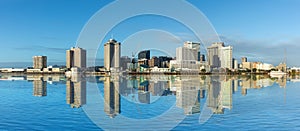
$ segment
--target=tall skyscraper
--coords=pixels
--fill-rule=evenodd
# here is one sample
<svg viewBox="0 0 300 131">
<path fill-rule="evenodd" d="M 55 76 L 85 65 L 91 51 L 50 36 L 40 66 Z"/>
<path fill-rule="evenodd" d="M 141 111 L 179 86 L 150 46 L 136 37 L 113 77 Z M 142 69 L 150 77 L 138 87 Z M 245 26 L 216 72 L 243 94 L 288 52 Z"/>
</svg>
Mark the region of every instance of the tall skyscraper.
<svg viewBox="0 0 300 131">
<path fill-rule="evenodd" d="M 221 67 L 224 68 L 232 69 L 233 68 L 232 59 L 233 61 L 232 54 L 232 47 L 230 46 L 226 46 L 228 47 L 222 47 L 221 50 Z"/>
<path fill-rule="evenodd" d="M 232 61 L 232 46 L 229 46 L 225 47 L 223 42 L 215 42 L 217 43 L 213 43 L 210 47 L 206 48 L 208 49 L 208 64 L 213 68 L 227 68 L 232 69 L 233 66 Z"/>
<path fill-rule="evenodd" d="M 106 43 L 104 45 L 104 67 L 105 67 L 107 71 L 111 71 L 111 68 L 113 68 L 117 70 L 120 68 L 120 60 L 121 50 L 120 43 L 113 39 L 111 39 Z"/>
<path fill-rule="evenodd" d="M 86 68 L 86 50 L 83 49 L 78 47 L 72 47 L 71 49 L 66 51 L 66 67 L 69 69 L 73 67 L 82 68 Z"/>
<path fill-rule="evenodd" d="M 200 61 L 200 43 L 193 42 L 187 41 L 185 42 L 184 43 L 184 47 L 187 48 L 191 49 L 195 49 L 197 53 L 196 55 L 197 61 Z"/>
<path fill-rule="evenodd" d="M 208 64 L 213 68 L 217 68 L 221 67 L 221 48 L 224 47 L 224 43 L 222 42 L 215 42 L 217 43 L 213 43 L 210 47 L 207 48 L 208 52 Z"/>
<path fill-rule="evenodd" d="M 40 69 L 48 67 L 47 66 L 47 56 L 34 56 L 33 59 L 33 68 L 36 69 Z"/>
<path fill-rule="evenodd" d="M 179 47 L 177 48 L 176 49 L 176 60 L 179 61 L 197 61 L 197 55 L 198 57 L 197 51 L 196 49 L 192 49 L 184 47 Z"/>
</svg>

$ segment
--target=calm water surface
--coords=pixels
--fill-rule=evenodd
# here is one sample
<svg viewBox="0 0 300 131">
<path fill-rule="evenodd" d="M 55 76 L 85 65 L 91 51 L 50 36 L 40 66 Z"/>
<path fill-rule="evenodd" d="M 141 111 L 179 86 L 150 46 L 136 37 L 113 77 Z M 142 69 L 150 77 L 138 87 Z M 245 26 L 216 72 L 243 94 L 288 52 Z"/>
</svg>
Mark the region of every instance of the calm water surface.
<svg viewBox="0 0 300 131">
<path fill-rule="evenodd" d="M 41 76 L 37 75 L 33 76 L 1 75 L 0 80 L 0 100 L 1 104 L 0 113 L 0 130 L 126 130 L 130 130 L 134 129 L 139 130 L 263 130 L 300 130 L 300 94 L 299 96 L 300 88 L 299 77 L 277 78 L 270 78 L 267 76 L 145 76 L 83 77 L 75 77 L 68 79 L 63 76 Z"/>
</svg>

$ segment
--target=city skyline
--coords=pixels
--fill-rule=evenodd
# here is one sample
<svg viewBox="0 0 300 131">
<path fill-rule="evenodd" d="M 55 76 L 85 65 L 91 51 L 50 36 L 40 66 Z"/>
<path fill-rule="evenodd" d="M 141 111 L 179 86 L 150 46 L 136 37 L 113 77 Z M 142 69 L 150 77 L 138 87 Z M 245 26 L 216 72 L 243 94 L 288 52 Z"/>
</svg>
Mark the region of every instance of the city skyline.
<svg viewBox="0 0 300 131">
<path fill-rule="evenodd" d="M 233 58 L 240 60 L 239 58 L 244 56 L 248 57 L 249 61 L 261 61 L 275 65 L 283 61 L 284 48 L 287 50 L 288 66 L 299 66 L 300 62 L 294 61 L 298 54 L 297 50 L 299 47 L 296 42 L 299 38 L 297 32 L 299 27 L 293 26 L 300 22 L 300 19 L 293 13 L 299 10 L 296 5 L 299 5 L 299 1 L 285 1 L 275 0 L 271 2 L 265 1 L 233 1 L 229 2 L 219 1 L 219 5 L 213 2 L 205 1 L 197 2 L 189 0 L 189 2 L 204 13 L 210 21 L 226 45 L 230 45 L 234 47 Z M 1 1 L 1 16 L 3 19 L 0 24 L 2 32 L 0 32 L 1 54 L 5 55 L 9 54 L 9 57 L 1 57 L 0 62 L 31 62 L 32 56 L 41 55 L 49 56 L 48 62 L 65 62 L 64 52 L 70 47 L 75 46 L 76 40 L 83 26 L 94 13 L 110 2 L 94 1 L 76 1 L 72 2 L 48 1 L 39 2 L 33 1 L 26 2 L 14 1 Z M 132 52 L 127 50 L 133 49 L 133 51 L 145 49 L 149 49 L 149 46 L 157 47 L 159 45 L 159 49 L 165 50 L 174 56 L 176 47 L 180 47 L 183 41 L 192 41 L 199 42 L 192 33 L 176 21 L 156 16 L 140 16 L 142 17 L 132 18 L 119 24 L 116 28 L 112 30 L 104 41 L 106 41 L 112 36 L 123 44 L 122 49 L 124 50 L 122 55 L 130 56 Z M 180 39 L 175 39 L 166 33 L 162 33 L 165 37 L 161 38 L 150 32 L 140 32 L 140 34 L 130 36 L 135 32 L 148 28 L 153 29 L 161 29 L 171 33 Z M 145 35 L 151 33 L 142 43 L 137 44 L 141 39 L 136 38 L 140 35 Z M 54 8 L 58 11 L 46 11 L 51 8 Z M 140 26 L 134 27 L 131 23 L 135 24 L 141 24 Z M 173 43 L 174 48 L 166 49 Z M 73 6 L 67 7 L 62 5 L 69 4 Z M 130 48 L 126 45 L 132 43 Z M 142 24 L 144 20 L 149 20 Z M 163 22 L 168 22 L 168 26 Z M 98 43 L 104 44 L 103 41 Z M 157 38 L 153 40 L 152 37 Z M 162 22 L 157 21 L 162 20 Z"/>
</svg>

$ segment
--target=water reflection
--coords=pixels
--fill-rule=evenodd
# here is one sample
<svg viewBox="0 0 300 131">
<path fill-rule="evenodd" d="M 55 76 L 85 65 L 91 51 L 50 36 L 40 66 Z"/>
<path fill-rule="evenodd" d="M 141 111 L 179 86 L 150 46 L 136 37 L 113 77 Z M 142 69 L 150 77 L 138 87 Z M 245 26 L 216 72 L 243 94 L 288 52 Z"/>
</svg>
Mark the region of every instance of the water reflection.
<svg viewBox="0 0 300 131">
<path fill-rule="evenodd" d="M 87 102 L 87 83 L 98 83 L 98 85 L 103 94 L 104 99 L 103 104 L 104 108 L 103 112 L 110 118 L 114 118 L 123 113 L 121 110 L 134 110 L 133 108 L 129 109 L 127 105 L 122 108 L 120 108 L 129 103 L 144 105 L 141 107 L 146 108 L 157 103 L 166 103 L 167 101 L 160 102 L 162 97 L 175 97 L 176 107 L 182 110 L 182 114 L 189 115 L 198 114 L 202 112 L 205 108 L 209 110 L 214 114 L 224 114 L 225 109 L 231 110 L 233 108 L 233 95 L 237 93 L 246 96 L 249 90 L 255 89 L 259 89 L 271 86 L 277 83 L 280 87 L 285 88 L 288 82 L 299 82 L 300 78 L 297 76 L 273 78 L 264 75 L 242 76 L 157 76 L 114 76 L 110 77 L 90 76 L 86 77 L 80 76 L 74 76 L 71 78 L 65 78 L 65 76 L 49 75 L 22 75 L 18 76 L 8 75 L 1 75 L 0 80 L 20 81 L 19 80 L 32 82 L 33 86 L 33 96 L 43 97 L 47 96 L 47 84 L 66 84 L 66 103 L 70 105 L 73 108 L 79 108 L 88 103 Z M 153 114 L 149 113 L 145 115 Z"/>
<path fill-rule="evenodd" d="M 86 104 L 86 79 L 85 77 L 77 76 L 73 76 L 70 80 L 70 78 L 67 79 L 66 84 L 66 100 L 67 104 L 68 104 L 73 108 L 78 108 L 85 104 Z"/>
<path fill-rule="evenodd" d="M 104 111 L 109 117 L 113 118 L 120 113 L 120 97 L 119 90 L 120 86 L 119 85 L 119 77 L 109 78 L 111 77 L 106 77 L 104 83 Z"/>
</svg>

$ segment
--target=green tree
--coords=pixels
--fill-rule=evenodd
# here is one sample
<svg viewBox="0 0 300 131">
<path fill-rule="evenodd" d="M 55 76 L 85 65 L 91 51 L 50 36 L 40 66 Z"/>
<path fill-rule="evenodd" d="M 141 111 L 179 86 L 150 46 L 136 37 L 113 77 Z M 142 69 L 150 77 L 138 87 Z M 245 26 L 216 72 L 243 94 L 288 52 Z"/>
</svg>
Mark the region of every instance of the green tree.
<svg viewBox="0 0 300 131">
<path fill-rule="evenodd" d="M 257 72 L 257 70 L 258 69 L 254 68 L 253 67 L 252 72 L 256 73 L 254 72 Z"/>
<path fill-rule="evenodd" d="M 206 72 L 206 69 L 201 69 L 201 72 L 204 73 Z"/>
</svg>

